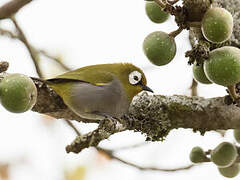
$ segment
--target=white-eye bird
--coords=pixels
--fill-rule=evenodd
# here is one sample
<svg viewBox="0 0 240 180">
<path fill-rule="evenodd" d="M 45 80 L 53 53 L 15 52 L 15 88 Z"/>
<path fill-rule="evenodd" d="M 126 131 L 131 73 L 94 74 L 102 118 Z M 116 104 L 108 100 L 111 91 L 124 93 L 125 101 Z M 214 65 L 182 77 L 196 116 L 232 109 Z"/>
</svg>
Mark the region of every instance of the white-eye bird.
<svg viewBox="0 0 240 180">
<path fill-rule="evenodd" d="M 142 70 L 135 66 L 131 64 L 127 63 L 117 63 L 113 64 L 104 64 L 94 65 L 88 66 L 71 71 L 58 76 L 55 78 L 46 80 L 47 84 L 61 97 L 66 105 L 74 112 L 78 115 L 83 118 L 90 119 L 96 119 L 101 120 L 108 116 L 116 118 L 120 118 L 123 114 L 127 113 L 128 110 L 133 97 L 143 90 L 153 92 L 150 88 L 146 86 L 147 81 L 145 76 Z"/>
</svg>

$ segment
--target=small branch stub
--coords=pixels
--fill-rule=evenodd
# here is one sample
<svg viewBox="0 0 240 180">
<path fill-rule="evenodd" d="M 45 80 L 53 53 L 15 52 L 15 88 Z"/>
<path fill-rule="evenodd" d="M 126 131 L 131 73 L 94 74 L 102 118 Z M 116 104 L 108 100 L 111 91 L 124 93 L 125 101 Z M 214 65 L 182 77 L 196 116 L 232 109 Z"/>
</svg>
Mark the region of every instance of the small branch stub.
<svg viewBox="0 0 240 180">
<path fill-rule="evenodd" d="M 71 152 L 78 153 L 82 151 L 82 150 L 91 146 L 92 146 L 96 147 L 102 140 L 106 139 L 112 135 L 112 134 L 126 130 L 125 127 L 114 119 L 110 118 L 109 118 L 101 121 L 98 128 L 95 130 L 87 134 L 78 136 L 71 144 L 72 145 L 68 145 L 66 148 L 67 153 Z"/>
<path fill-rule="evenodd" d="M 5 61 L 1 61 L 0 64 L 0 73 L 7 71 L 9 66 L 9 63 Z"/>
</svg>

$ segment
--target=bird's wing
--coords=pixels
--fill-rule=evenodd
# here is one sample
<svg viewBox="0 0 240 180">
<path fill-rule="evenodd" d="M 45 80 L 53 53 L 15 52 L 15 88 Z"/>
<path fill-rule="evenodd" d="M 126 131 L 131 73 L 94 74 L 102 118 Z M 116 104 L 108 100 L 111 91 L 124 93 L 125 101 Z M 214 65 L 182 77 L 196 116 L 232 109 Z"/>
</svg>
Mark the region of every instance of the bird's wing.
<svg viewBox="0 0 240 180">
<path fill-rule="evenodd" d="M 82 73 L 81 71 L 76 71 L 78 70 L 74 71 L 68 72 L 67 73 L 60 75 L 55 78 L 50 79 L 46 80 L 47 84 L 59 95 L 64 99 L 66 99 L 69 95 L 73 86 L 73 84 L 77 83 L 90 84 L 96 86 L 103 87 L 107 85 L 115 79 L 115 76 L 110 73 L 105 72 L 101 71 L 94 71 Z"/>
<path fill-rule="evenodd" d="M 50 83 L 48 84 L 59 84 L 71 82 L 77 81 L 78 82 L 89 83 L 93 85 L 102 86 L 110 82 L 114 79 L 114 75 L 108 72 L 101 71 L 95 70 L 97 71 L 91 71 L 89 72 L 85 70 L 86 71 L 80 71 L 76 70 L 74 71 L 70 71 L 51 79 L 49 79 L 46 81 Z"/>
</svg>

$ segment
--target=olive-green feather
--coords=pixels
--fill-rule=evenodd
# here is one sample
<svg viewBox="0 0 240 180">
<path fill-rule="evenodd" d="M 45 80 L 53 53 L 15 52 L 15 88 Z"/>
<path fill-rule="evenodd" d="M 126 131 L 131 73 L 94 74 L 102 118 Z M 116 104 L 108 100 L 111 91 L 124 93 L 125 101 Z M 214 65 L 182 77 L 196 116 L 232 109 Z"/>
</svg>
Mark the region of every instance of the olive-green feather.
<svg viewBox="0 0 240 180">
<path fill-rule="evenodd" d="M 111 81 L 113 77 L 109 73 L 117 75 L 119 77 L 121 76 L 124 70 L 128 70 L 129 69 L 128 73 L 134 70 L 136 70 L 136 67 L 131 64 L 127 63 L 116 63 L 114 64 L 105 64 L 93 65 L 84 67 L 68 72 L 65 73 L 56 77 L 57 78 L 66 79 L 79 80 L 92 83 L 93 84 L 95 84 L 100 83 L 104 81 L 106 83 Z M 143 73 L 141 69 L 138 68 L 137 70 Z"/>
<path fill-rule="evenodd" d="M 127 95 L 130 101 L 131 100 L 133 96 L 137 93 L 135 87 L 130 84 L 128 80 L 128 76 L 131 72 L 136 70 L 142 73 L 143 74 L 142 70 L 131 64 L 127 63 L 117 63 L 113 64 L 105 64 L 93 65 L 84 67 L 68 72 L 67 72 L 52 79 L 47 80 L 48 83 L 50 87 L 58 93 L 64 99 L 68 97 L 73 83 L 77 81 L 85 82 L 86 83 L 90 83 L 97 86 L 101 86 L 112 81 L 114 78 L 118 78 L 122 83 L 124 88 L 128 92 Z M 142 80 L 143 80 L 144 84 L 146 84 L 146 79 L 144 75 Z M 140 91 L 139 88 L 137 91 Z"/>
</svg>

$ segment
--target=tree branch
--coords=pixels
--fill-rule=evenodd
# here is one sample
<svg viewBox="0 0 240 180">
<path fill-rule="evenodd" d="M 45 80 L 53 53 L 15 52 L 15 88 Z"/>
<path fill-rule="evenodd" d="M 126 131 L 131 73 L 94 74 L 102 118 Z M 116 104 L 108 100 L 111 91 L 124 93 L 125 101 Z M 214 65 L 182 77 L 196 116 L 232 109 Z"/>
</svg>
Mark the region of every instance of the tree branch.
<svg viewBox="0 0 240 180">
<path fill-rule="evenodd" d="M 184 167 L 169 169 L 165 169 L 154 167 L 146 167 L 138 165 L 135 164 L 121 159 L 117 157 L 114 157 L 114 159 L 119 161 L 125 164 L 136 168 L 143 171 L 156 171 L 169 172 L 173 172 L 185 170 L 188 170 L 195 166 L 195 165 L 192 164 Z"/>
<path fill-rule="evenodd" d="M 191 92 L 191 96 L 197 96 L 198 95 L 197 88 L 198 84 L 197 81 L 195 81 L 194 77 L 192 80 L 192 83 L 190 88 Z"/>
<path fill-rule="evenodd" d="M 59 119 L 76 120 L 80 122 L 95 123 L 99 123 L 99 127 L 94 131 L 76 138 L 74 142 L 68 147 L 68 151 L 79 152 L 85 148 L 92 146 L 97 146 L 99 142 L 118 132 L 125 130 L 132 130 L 140 132 L 146 135 L 148 141 L 162 141 L 172 129 L 179 128 L 190 128 L 196 131 L 200 131 L 203 135 L 206 131 L 221 129 L 223 130 L 230 129 L 236 129 L 240 128 L 240 109 L 234 105 L 226 105 L 224 102 L 224 97 L 212 98 L 206 99 L 199 97 L 190 97 L 177 95 L 171 96 L 153 95 L 149 95 L 145 93 L 136 97 L 136 98 L 131 105 L 128 114 L 121 118 L 120 125 L 116 126 L 115 122 L 108 119 L 105 121 L 95 121 L 83 119 L 75 114 L 67 107 L 59 96 L 45 84 L 40 80 L 33 78 L 38 90 L 38 99 L 36 104 L 32 110 L 36 112 L 42 113 Z"/>
<path fill-rule="evenodd" d="M 72 122 L 66 119 L 64 119 L 65 121 L 68 125 L 69 126 L 72 128 L 77 135 L 77 136 L 81 136 L 81 134 L 78 130 L 73 124 Z"/>
<path fill-rule="evenodd" d="M 139 143 L 131 145 L 121 147 L 113 149 L 111 150 L 114 151 L 119 151 L 132 149 L 142 147 L 150 144 L 150 142 L 144 142 L 146 141 Z"/>
<path fill-rule="evenodd" d="M 12 32 L 8 30 L 1 28 L 0 29 L 0 35 L 9 37 L 13 39 L 18 39 L 18 36 L 16 35 Z"/>
<path fill-rule="evenodd" d="M 0 29 L 0 35 L 6 36 L 12 39 L 14 39 L 18 40 L 23 43 L 29 53 L 34 64 L 34 66 L 39 77 L 43 78 L 43 75 L 39 66 L 40 56 L 41 55 L 42 55 L 56 62 L 65 70 L 69 71 L 71 69 L 68 67 L 63 63 L 62 63 L 60 59 L 51 55 L 46 51 L 44 50 L 40 50 L 31 45 L 27 39 L 25 34 L 19 25 L 17 21 L 14 17 L 12 17 L 10 18 L 13 23 L 14 24 L 17 31 L 17 34 L 16 34 L 11 31 L 1 28 Z"/>
<path fill-rule="evenodd" d="M 126 161 L 114 155 L 115 150 L 110 150 L 98 147 L 95 148 L 100 152 L 102 152 L 106 155 L 111 159 L 117 160 L 118 161 L 129 166 L 137 168 L 137 169 L 146 171 L 148 170 L 155 171 L 172 172 L 184 170 L 187 170 L 195 166 L 195 165 L 192 164 L 187 166 L 178 168 L 170 169 L 165 169 L 154 167 L 145 167 L 132 163 L 128 161 Z M 81 134 L 78 130 L 72 123 L 71 121 L 65 120 L 65 121 L 74 131 L 78 136 L 81 136 Z M 123 150 L 131 148 L 135 148 L 144 145 L 146 145 L 146 143 L 140 143 L 140 144 L 129 146 L 117 149 L 117 151 L 119 150 Z"/>
<path fill-rule="evenodd" d="M 35 49 L 35 48 L 32 47 L 28 41 L 24 33 L 18 23 L 16 19 L 14 18 L 16 17 L 12 17 L 10 18 L 15 26 L 16 29 L 18 33 L 18 39 L 21 40 L 26 47 L 33 61 L 36 71 L 39 76 L 39 77 L 43 78 L 43 75 L 39 66 L 39 57 Z"/>
<path fill-rule="evenodd" d="M 75 140 L 69 145 L 66 148 L 67 153 L 71 152 L 78 153 L 82 151 L 82 150 L 91 146 L 97 147 L 96 146 L 103 140 L 109 138 L 112 134 L 126 130 L 126 127 L 123 125 L 118 123 L 112 119 L 104 119 L 106 120 L 102 120 L 99 124 L 99 127 L 95 130 L 84 135 L 77 136 Z"/>
<path fill-rule="evenodd" d="M 22 8 L 24 6 L 32 1 L 33 0 L 13 0 L 0 7 L 0 19 L 3 19 L 8 18 L 18 12 L 18 10 Z"/>
<path fill-rule="evenodd" d="M 53 60 L 59 64 L 64 70 L 69 71 L 72 69 L 70 68 L 60 61 L 60 58 L 54 56 L 49 54 L 47 51 L 43 50 L 37 50 L 37 53 L 44 55 L 44 56 Z"/>
<path fill-rule="evenodd" d="M 85 119 L 83 119 L 72 112 L 64 103 L 60 97 L 41 80 L 34 78 L 33 79 L 38 89 L 38 101 L 32 110 L 41 113 L 54 117 L 58 119 L 76 120 L 80 122 L 95 123 L 99 123 L 99 127 L 94 131 L 76 138 L 72 144 L 67 148 L 68 152 L 79 152 L 85 148 L 92 146 L 96 146 L 103 140 L 115 133 L 127 130 L 132 130 L 140 132 L 147 136 L 147 140 L 154 141 L 161 141 L 166 137 L 170 130 L 177 128 L 192 128 L 193 130 L 197 130 L 203 133 L 210 130 L 227 129 L 235 129 L 240 128 L 240 109 L 234 105 L 225 105 L 223 97 L 206 99 L 198 97 L 177 96 L 147 95 L 146 93 L 138 96 L 133 102 L 129 110 L 128 114 L 121 118 L 121 122 L 117 123 L 111 119 L 107 119 L 103 121 L 92 121 Z M 37 68 L 38 66 L 36 57 L 41 53 L 31 46 L 27 40 L 23 32 L 13 16 L 12 20 L 15 26 L 18 31 L 17 38 L 20 39 L 26 46 Z M 13 38 L 16 38 L 14 34 L 2 31 L 3 33 Z M 180 15 L 183 11 L 179 11 Z M 19 0 L 14 2 L 21 2 Z M 39 72 L 37 73 L 42 76 Z"/>
<path fill-rule="evenodd" d="M 103 152 L 108 155 L 111 159 L 114 159 L 118 161 L 123 163 L 124 164 L 138 169 L 144 171 L 152 171 L 169 172 L 173 172 L 185 170 L 188 170 L 196 166 L 196 165 L 193 164 L 185 166 L 186 167 L 172 168 L 172 169 L 153 167 L 154 166 L 147 167 L 141 166 L 128 161 L 126 161 L 116 156 L 110 151 L 108 152 L 107 150 L 103 149 Z"/>
</svg>

